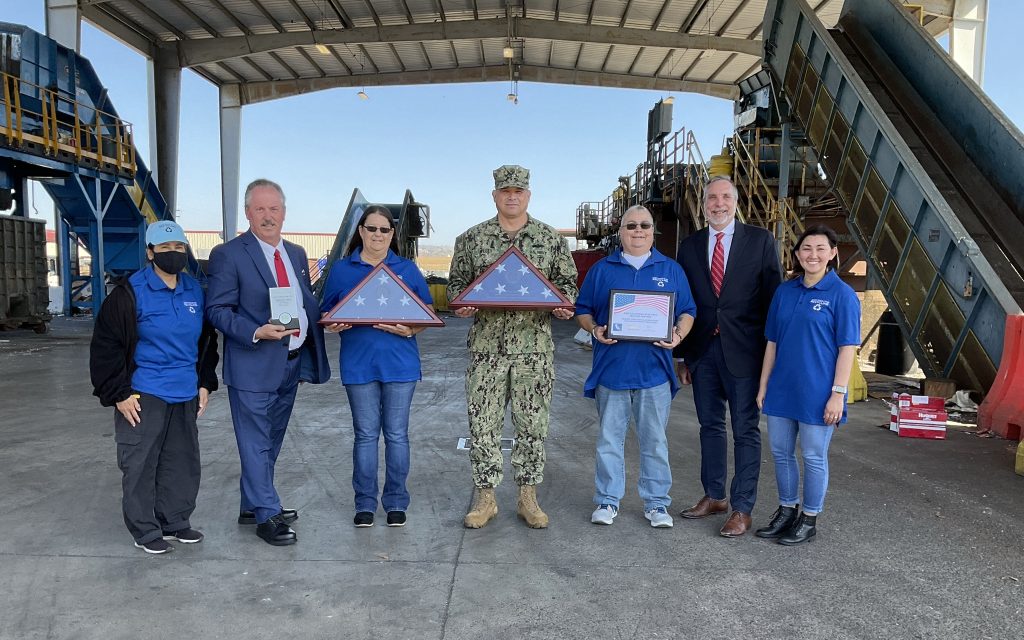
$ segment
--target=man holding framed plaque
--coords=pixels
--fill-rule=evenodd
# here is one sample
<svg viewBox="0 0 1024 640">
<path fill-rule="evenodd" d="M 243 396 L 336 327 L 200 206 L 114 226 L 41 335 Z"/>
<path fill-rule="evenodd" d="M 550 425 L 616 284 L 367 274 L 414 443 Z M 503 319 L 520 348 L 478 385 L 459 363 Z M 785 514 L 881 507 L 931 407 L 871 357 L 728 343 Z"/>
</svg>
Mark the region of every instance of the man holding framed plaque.
<svg viewBox="0 0 1024 640">
<path fill-rule="evenodd" d="M 653 527 L 672 527 L 673 521 L 669 514 L 671 479 L 666 431 L 671 401 L 680 386 L 673 369 L 671 353 L 692 327 L 696 310 L 686 276 L 679 264 L 654 249 L 654 222 L 652 214 L 640 204 L 626 210 L 619 229 L 620 249 L 595 264 L 587 273 L 576 304 L 577 323 L 594 337 L 592 370 L 584 385 L 584 396 L 596 399 L 600 425 L 596 449 L 594 511 L 590 520 L 596 524 L 612 525 L 625 491 L 624 441 L 632 417 L 640 449 L 638 492 L 643 501 L 645 517 Z"/>
<path fill-rule="evenodd" d="M 542 483 L 545 459 L 544 442 L 547 434 L 554 375 L 550 318 L 570 319 L 575 311 L 570 307 L 559 307 L 549 311 L 518 308 L 478 308 L 465 305 L 454 312 L 459 317 L 475 317 L 468 340 L 471 357 L 466 379 L 467 406 L 471 439 L 470 454 L 475 492 L 473 502 L 463 522 L 467 528 L 482 528 L 498 513 L 494 489 L 503 479 L 503 460 L 500 445 L 506 407 L 511 406 L 515 437 L 511 460 L 519 493 L 517 514 L 532 528 L 547 528 L 548 518 L 536 502 L 536 485 Z M 568 301 L 575 301 L 577 272 L 566 241 L 555 229 L 529 216 L 529 170 L 517 165 L 505 165 L 495 170 L 493 197 L 498 215 L 467 230 L 456 239 L 447 294 L 451 302 L 510 249 L 513 245 Z"/>
<path fill-rule="evenodd" d="M 294 509 L 284 509 L 274 483 L 274 470 L 284 440 L 299 382 L 323 383 L 331 379 L 318 306 L 310 286 L 307 257 L 302 248 L 281 238 L 285 212 L 285 197 L 279 184 L 261 178 L 247 185 L 244 197 L 245 214 L 250 224 L 248 232 L 214 248 L 210 255 L 207 315 L 213 325 L 225 335 L 223 374 L 229 393 L 229 400 L 241 465 L 239 524 L 255 524 L 257 535 L 272 546 L 294 545 L 297 534 L 288 526 L 299 517 Z"/>
</svg>

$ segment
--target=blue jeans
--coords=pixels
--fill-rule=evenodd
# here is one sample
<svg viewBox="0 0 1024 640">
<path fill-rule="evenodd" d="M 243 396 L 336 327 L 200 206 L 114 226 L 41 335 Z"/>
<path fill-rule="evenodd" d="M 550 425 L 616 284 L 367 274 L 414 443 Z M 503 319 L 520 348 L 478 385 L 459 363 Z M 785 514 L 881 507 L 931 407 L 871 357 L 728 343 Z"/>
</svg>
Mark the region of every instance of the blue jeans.
<svg viewBox="0 0 1024 640">
<path fill-rule="evenodd" d="M 656 387 L 636 390 L 614 390 L 598 385 L 595 391 L 600 427 L 596 448 L 595 490 L 594 503 L 618 506 L 625 491 L 624 441 L 632 417 L 636 427 L 640 457 L 639 475 L 637 488 L 646 510 L 670 505 L 669 491 L 672 483 L 666 429 L 672 397 L 670 386 L 668 382 Z"/>
<path fill-rule="evenodd" d="M 353 417 L 354 434 L 353 455 L 353 486 L 356 512 L 376 512 L 378 503 L 378 444 L 382 432 L 385 440 L 385 486 L 380 501 L 385 511 L 406 511 L 411 499 L 405 485 L 410 465 L 410 452 L 408 434 L 410 407 L 416 383 L 412 382 L 375 382 L 345 385 Z"/>
<path fill-rule="evenodd" d="M 767 416 L 769 439 L 775 465 L 780 505 L 792 507 L 798 503 L 799 479 L 799 470 L 795 452 L 796 441 L 798 433 L 804 466 L 803 511 L 808 515 L 817 515 L 822 510 L 828 483 L 828 447 L 836 427 L 809 424 L 786 418 Z"/>
</svg>

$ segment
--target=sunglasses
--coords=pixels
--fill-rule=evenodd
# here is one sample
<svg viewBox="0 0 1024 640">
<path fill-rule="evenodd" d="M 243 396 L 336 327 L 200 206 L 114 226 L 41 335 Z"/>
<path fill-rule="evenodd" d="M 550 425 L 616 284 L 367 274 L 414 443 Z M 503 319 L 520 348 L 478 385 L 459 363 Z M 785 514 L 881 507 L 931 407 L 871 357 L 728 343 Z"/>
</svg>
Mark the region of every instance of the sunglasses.
<svg viewBox="0 0 1024 640">
<path fill-rule="evenodd" d="M 391 227 L 381 227 L 369 225 L 361 225 L 370 233 L 375 233 L 379 231 L 383 236 L 391 232 L 393 228 Z"/>
<path fill-rule="evenodd" d="M 648 222 L 639 223 L 631 222 L 624 225 L 626 229 L 631 231 L 637 229 L 638 227 L 643 230 L 650 230 L 654 225 Z"/>
</svg>

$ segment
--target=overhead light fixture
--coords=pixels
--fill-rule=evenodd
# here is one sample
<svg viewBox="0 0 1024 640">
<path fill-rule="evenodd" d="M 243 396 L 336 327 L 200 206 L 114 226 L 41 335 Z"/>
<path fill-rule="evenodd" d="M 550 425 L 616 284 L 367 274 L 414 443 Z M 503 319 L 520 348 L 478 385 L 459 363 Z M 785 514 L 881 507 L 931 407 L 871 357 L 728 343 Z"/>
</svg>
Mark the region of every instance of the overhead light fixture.
<svg viewBox="0 0 1024 640">
<path fill-rule="evenodd" d="M 515 102 L 517 101 L 517 97 L 515 93 L 508 93 L 507 96 L 507 100 L 511 102 Z"/>
<path fill-rule="evenodd" d="M 668 96 L 670 97 L 664 99 L 663 102 L 665 104 L 670 105 L 674 104 L 675 99 L 674 96 Z"/>
<path fill-rule="evenodd" d="M 368 95 L 365 91 L 361 89 L 357 94 L 358 98 L 362 100 L 368 100 L 369 96 Z"/>
<path fill-rule="evenodd" d="M 325 44 L 321 43 L 317 43 L 315 47 L 318 52 L 326 55 L 330 53 L 330 49 Z"/>
<path fill-rule="evenodd" d="M 513 47 L 509 44 L 503 48 L 503 58 L 509 60 L 515 57 L 515 51 Z"/>
</svg>

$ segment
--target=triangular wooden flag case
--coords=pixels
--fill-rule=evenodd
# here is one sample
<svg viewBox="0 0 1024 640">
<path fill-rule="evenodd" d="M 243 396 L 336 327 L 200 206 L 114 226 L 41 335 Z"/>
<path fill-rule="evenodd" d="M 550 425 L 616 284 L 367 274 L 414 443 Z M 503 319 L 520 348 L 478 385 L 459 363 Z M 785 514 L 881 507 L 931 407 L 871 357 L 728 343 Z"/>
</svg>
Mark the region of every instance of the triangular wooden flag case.
<svg viewBox="0 0 1024 640">
<path fill-rule="evenodd" d="M 535 310 L 574 307 L 573 303 L 541 273 L 519 249 L 512 246 L 465 289 L 448 304 L 450 308 L 468 307 L 487 308 L 533 309 Z"/>
<path fill-rule="evenodd" d="M 398 324 L 410 326 L 443 326 L 444 322 L 438 317 L 432 308 L 421 301 L 416 294 L 383 262 L 376 266 L 363 280 L 324 317 L 319 322 L 323 324 L 341 323 L 353 325 Z"/>
</svg>

